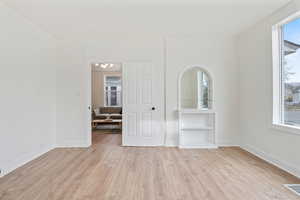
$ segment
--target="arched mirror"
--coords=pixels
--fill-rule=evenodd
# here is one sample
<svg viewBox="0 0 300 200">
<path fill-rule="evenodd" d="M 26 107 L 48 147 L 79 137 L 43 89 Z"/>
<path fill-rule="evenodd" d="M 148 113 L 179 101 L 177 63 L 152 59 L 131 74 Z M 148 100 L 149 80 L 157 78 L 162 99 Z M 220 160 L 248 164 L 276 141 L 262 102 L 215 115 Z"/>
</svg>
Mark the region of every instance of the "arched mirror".
<svg viewBox="0 0 300 200">
<path fill-rule="evenodd" d="M 179 78 L 179 109 L 190 109 L 207 110 L 212 108 L 211 101 L 212 103 L 212 81 L 210 76 L 205 70 L 200 67 L 190 67 L 185 70 L 184 70 Z"/>
</svg>

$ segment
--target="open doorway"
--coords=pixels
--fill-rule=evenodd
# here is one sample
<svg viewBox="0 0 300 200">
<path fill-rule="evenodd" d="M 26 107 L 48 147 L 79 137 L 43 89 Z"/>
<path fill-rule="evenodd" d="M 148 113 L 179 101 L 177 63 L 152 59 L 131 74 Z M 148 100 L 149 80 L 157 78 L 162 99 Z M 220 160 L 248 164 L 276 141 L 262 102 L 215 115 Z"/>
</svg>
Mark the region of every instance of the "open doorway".
<svg viewBox="0 0 300 200">
<path fill-rule="evenodd" d="M 107 141 L 103 138 L 115 138 L 114 141 L 121 145 L 122 124 L 123 120 L 122 114 L 123 110 L 122 94 L 123 90 L 122 83 L 122 67 L 121 63 L 104 62 L 102 63 L 93 63 L 92 66 L 92 131 L 92 144 L 98 143 L 101 139 L 102 142 Z"/>
</svg>

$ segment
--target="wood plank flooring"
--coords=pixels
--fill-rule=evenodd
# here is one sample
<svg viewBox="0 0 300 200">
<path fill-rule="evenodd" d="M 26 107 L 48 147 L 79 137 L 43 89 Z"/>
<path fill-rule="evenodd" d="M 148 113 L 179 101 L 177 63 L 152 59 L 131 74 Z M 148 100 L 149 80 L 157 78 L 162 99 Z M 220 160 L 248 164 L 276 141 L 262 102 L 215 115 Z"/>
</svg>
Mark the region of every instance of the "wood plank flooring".
<svg viewBox="0 0 300 200">
<path fill-rule="evenodd" d="M 0 179 L 0 200 L 129 200 L 295 200 L 300 198 L 281 185 L 287 183 L 300 183 L 300 180 L 238 148 L 220 148 L 216 150 L 181 150 L 177 148 L 163 148 L 121 147 L 121 134 L 102 134 L 99 130 L 93 134 L 93 145 L 89 148 L 63 148 L 53 150 Z"/>
</svg>

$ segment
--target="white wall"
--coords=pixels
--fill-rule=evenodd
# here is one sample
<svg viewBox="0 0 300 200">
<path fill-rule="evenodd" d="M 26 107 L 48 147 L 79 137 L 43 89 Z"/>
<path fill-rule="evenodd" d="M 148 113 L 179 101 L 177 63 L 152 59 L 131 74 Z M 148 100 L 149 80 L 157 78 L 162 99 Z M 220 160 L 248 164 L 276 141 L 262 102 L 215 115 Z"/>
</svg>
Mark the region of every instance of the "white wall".
<svg viewBox="0 0 300 200">
<path fill-rule="evenodd" d="M 56 147 L 86 147 L 90 145 L 90 139 L 87 133 L 90 129 L 88 109 L 88 95 L 87 91 L 88 79 L 87 80 L 89 66 L 86 62 L 85 57 L 85 52 L 82 47 L 66 43 L 61 43 L 58 53 L 59 55 L 59 64 L 56 71 L 56 83 L 57 87 L 56 92 Z"/>
<path fill-rule="evenodd" d="M 29 22 L 6 7 L 0 4 L 0 22 L 1 26 L 0 41 L 0 90 L 1 92 L 0 103 L 0 168 L 5 174 L 54 147 L 55 139 L 55 82 L 56 48 L 54 39 Z"/>
<path fill-rule="evenodd" d="M 272 110 L 272 36 L 271 27 L 289 15 L 300 9 L 300 0 L 289 3 L 289 5 L 281 9 L 272 15 L 243 33 L 239 35 L 238 42 L 240 74 L 240 119 L 242 138 L 242 146 L 247 149 L 271 161 L 300 176 L 300 158 L 299 154 L 300 140 L 300 135 L 293 134 L 283 131 L 276 130 L 271 128 Z"/>
<path fill-rule="evenodd" d="M 218 132 L 217 143 L 223 145 L 237 145 L 239 140 L 238 129 L 238 96 L 237 69 L 234 42 L 233 37 L 208 34 L 195 37 L 169 37 L 165 46 L 162 37 L 150 36 L 144 36 L 136 37 L 119 35 L 102 37 L 96 40 L 88 41 L 84 51 L 79 47 L 66 48 L 62 59 L 64 64 L 57 71 L 57 145 L 62 147 L 67 146 L 88 146 L 90 143 L 90 130 L 88 122 L 90 115 L 86 108 L 91 104 L 91 68 L 90 64 L 96 62 L 107 62 L 146 61 L 150 60 L 161 69 L 157 74 L 164 83 L 164 67 L 166 67 L 166 100 L 165 104 L 166 120 L 167 145 L 177 145 L 177 141 L 178 129 L 176 113 L 177 105 L 177 78 L 180 71 L 185 67 L 191 65 L 195 65 L 206 66 L 213 77 L 214 85 L 214 107 L 217 113 L 217 128 Z M 164 94 L 161 94 L 161 103 L 164 107 Z M 163 63 L 167 60 L 167 66 Z"/>
<path fill-rule="evenodd" d="M 59 65 L 56 74 L 57 78 L 56 103 L 56 143 L 57 147 L 88 147 L 91 143 L 91 127 L 89 123 L 91 116 L 88 106 L 92 105 L 91 93 L 92 85 L 92 68 L 91 63 L 100 62 L 111 62 L 122 63 L 130 61 L 151 61 L 156 65 L 161 67 L 161 71 L 157 74 L 163 82 L 163 44 L 162 39 L 145 36 L 146 37 L 130 37 L 123 34 L 118 36 L 108 36 L 99 38 L 91 41 L 87 40 L 87 45 L 84 47 L 74 44 L 64 43 L 60 44 L 59 57 Z M 161 93 L 160 104 L 164 105 L 164 97 Z"/>
<path fill-rule="evenodd" d="M 119 36 L 111 36 L 99 38 L 99 40 L 88 42 L 86 49 L 86 60 L 84 64 L 84 57 L 80 62 L 70 66 L 74 74 L 70 75 L 67 71 L 63 72 L 57 71 L 58 81 L 57 98 L 60 99 L 57 103 L 58 112 L 57 119 L 57 135 L 58 141 L 65 141 L 60 146 L 83 146 L 88 145 L 88 142 L 83 144 L 79 141 L 90 141 L 89 135 L 90 131 L 85 129 L 88 125 L 82 122 L 82 117 L 89 118 L 84 114 L 86 109 L 80 102 L 87 101 L 86 108 L 91 102 L 91 85 L 85 86 L 83 81 L 84 77 L 91 81 L 91 67 L 89 64 L 93 62 L 121 62 L 143 60 L 151 60 L 162 69 L 157 74 L 164 83 L 164 61 L 167 61 L 166 72 L 167 70 L 166 81 L 167 85 L 166 90 L 166 114 L 167 126 L 166 130 L 167 136 L 166 145 L 177 145 L 177 138 L 178 130 L 176 113 L 177 105 L 177 78 L 180 71 L 185 67 L 191 65 L 207 66 L 207 70 L 212 74 L 214 83 L 214 107 L 217 113 L 217 127 L 218 131 L 217 142 L 222 145 L 238 145 L 238 97 L 237 69 L 234 44 L 234 39 L 228 36 L 212 35 L 211 34 L 197 37 L 177 37 L 168 38 L 165 47 L 162 37 L 146 36 L 137 37 Z M 68 85 L 73 87 L 61 87 L 60 84 L 65 84 L 69 81 Z M 161 93 L 161 101 L 163 106 L 164 96 Z M 77 57 L 81 54 L 79 52 L 71 57 Z M 81 96 L 86 93 L 90 93 L 87 97 Z M 167 53 L 165 56 L 164 49 Z"/>
<path fill-rule="evenodd" d="M 176 111 L 178 108 L 178 102 L 177 89 L 179 73 L 187 66 L 199 66 L 204 68 L 211 74 L 213 83 L 213 108 L 217 114 L 216 122 L 217 138 L 217 144 L 222 145 L 239 145 L 238 120 L 238 69 L 236 61 L 237 59 L 235 52 L 235 41 L 233 37 L 217 34 L 200 34 L 196 37 L 170 37 L 167 39 L 166 56 L 167 61 L 166 70 L 166 109 L 167 131 L 167 145 L 173 146 L 178 144 L 178 117 Z"/>
<path fill-rule="evenodd" d="M 166 69 L 166 113 L 167 126 L 166 129 L 167 136 L 166 144 L 169 146 L 177 145 L 177 141 L 178 129 L 176 113 L 177 105 L 177 80 L 178 75 L 183 68 L 190 65 L 208 66 L 207 70 L 211 73 L 214 80 L 214 95 L 215 99 L 214 106 L 217 112 L 217 126 L 218 132 L 217 143 L 224 145 L 238 145 L 238 127 L 238 87 L 237 76 L 238 70 L 236 62 L 235 45 L 235 41 L 233 37 L 228 37 L 210 34 L 197 37 L 168 37 L 165 47 L 162 37 L 139 37 L 135 38 L 129 37 L 126 38 L 118 37 L 99 38 L 98 42 L 91 42 L 87 49 L 87 58 L 88 62 L 122 62 L 132 60 L 152 60 L 163 69 L 166 66 L 164 64 L 165 58 L 167 62 Z M 163 70 L 158 74 L 163 81 L 164 77 Z"/>
</svg>

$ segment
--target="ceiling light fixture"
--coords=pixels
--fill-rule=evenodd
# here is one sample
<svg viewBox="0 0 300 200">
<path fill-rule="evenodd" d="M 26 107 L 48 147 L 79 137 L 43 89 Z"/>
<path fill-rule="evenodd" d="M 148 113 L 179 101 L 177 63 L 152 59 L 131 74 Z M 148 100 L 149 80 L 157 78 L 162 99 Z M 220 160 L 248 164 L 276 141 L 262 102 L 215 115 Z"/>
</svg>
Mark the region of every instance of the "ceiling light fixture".
<svg viewBox="0 0 300 200">
<path fill-rule="evenodd" d="M 95 66 L 99 66 L 99 63 L 95 63 Z"/>
<path fill-rule="evenodd" d="M 101 67 L 105 69 L 106 67 L 107 69 L 108 64 L 101 64 Z"/>
</svg>

